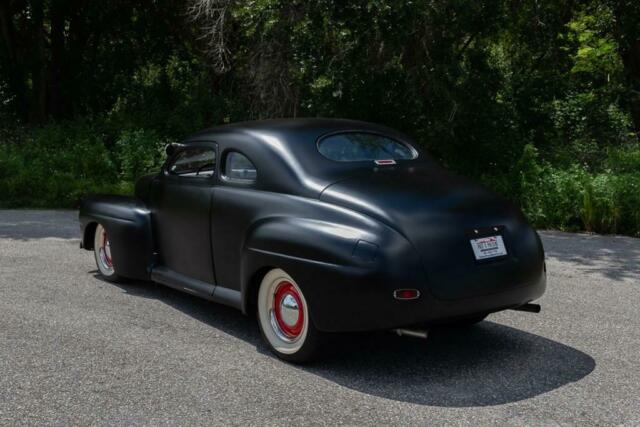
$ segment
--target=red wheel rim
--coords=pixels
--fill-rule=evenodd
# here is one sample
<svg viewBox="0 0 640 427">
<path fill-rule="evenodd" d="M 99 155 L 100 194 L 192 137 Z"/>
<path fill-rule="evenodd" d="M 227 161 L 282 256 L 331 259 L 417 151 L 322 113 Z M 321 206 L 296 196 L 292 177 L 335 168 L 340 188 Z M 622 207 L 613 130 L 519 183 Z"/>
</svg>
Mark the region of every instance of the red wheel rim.
<svg viewBox="0 0 640 427">
<path fill-rule="evenodd" d="M 297 338 L 300 334 L 303 328 L 304 322 L 304 310 L 302 300 L 296 288 L 290 282 L 284 281 L 277 286 L 274 296 L 274 306 L 273 308 L 277 325 L 285 336 L 289 338 Z"/>
</svg>

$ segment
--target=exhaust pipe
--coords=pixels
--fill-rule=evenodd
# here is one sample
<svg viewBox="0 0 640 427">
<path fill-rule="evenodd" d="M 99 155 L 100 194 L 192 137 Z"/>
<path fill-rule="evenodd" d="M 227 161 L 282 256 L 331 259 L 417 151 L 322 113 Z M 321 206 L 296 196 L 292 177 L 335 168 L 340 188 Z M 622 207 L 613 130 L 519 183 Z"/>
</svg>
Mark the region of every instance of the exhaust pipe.
<svg viewBox="0 0 640 427">
<path fill-rule="evenodd" d="M 407 336 L 416 338 L 427 339 L 428 335 L 428 331 L 424 330 L 399 329 L 393 329 L 392 332 L 394 332 L 399 336 Z"/>
<path fill-rule="evenodd" d="M 538 304 L 527 303 L 517 307 L 512 308 L 512 310 L 522 311 L 527 312 L 536 313 L 540 313 L 542 307 Z"/>
</svg>

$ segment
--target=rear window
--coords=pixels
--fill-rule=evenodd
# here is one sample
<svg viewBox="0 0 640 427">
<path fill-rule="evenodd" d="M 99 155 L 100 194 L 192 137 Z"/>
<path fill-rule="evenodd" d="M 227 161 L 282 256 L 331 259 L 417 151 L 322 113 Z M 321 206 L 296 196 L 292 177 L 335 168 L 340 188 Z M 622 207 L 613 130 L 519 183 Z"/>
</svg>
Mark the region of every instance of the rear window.
<svg viewBox="0 0 640 427">
<path fill-rule="evenodd" d="M 387 160 L 408 160 L 415 159 L 418 154 L 414 148 L 404 143 L 382 135 L 360 132 L 348 132 L 328 136 L 322 139 L 318 144 L 318 149 L 322 155 L 334 161 L 349 162 L 364 161 Z"/>
</svg>

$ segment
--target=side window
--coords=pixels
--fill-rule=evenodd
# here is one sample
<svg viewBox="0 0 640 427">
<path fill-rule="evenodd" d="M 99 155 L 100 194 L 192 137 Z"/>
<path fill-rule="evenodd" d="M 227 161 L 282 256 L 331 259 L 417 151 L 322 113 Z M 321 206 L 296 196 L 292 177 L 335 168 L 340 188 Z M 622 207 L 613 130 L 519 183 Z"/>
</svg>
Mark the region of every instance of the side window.
<svg viewBox="0 0 640 427">
<path fill-rule="evenodd" d="M 244 182 L 248 183 L 255 182 L 257 177 L 257 170 L 253 163 L 243 154 L 234 151 L 226 155 L 226 159 L 224 167 L 224 173 L 225 177 L 231 180 Z"/>
<path fill-rule="evenodd" d="M 187 177 L 202 177 L 204 178 L 213 176 L 216 165 L 216 153 L 213 148 L 199 147 L 188 147 L 177 154 L 168 167 L 169 174 Z"/>
</svg>

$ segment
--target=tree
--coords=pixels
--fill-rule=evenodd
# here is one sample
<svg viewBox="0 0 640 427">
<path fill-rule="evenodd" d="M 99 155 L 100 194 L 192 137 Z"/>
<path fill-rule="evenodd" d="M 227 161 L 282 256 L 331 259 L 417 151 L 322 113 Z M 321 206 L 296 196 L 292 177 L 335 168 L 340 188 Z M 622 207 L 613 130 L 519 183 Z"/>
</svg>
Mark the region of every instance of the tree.
<svg viewBox="0 0 640 427">
<path fill-rule="evenodd" d="M 175 51 L 174 47 L 188 43 L 189 33 L 186 29 L 176 32 L 175 25 L 183 21 L 185 4 L 166 0 L 154 2 L 114 0 L 106 3 L 77 0 L 8 0 L 0 3 L 0 33 L 2 37 L 0 70 L 4 74 L 19 118 L 33 122 L 41 122 L 49 118 L 60 119 L 109 109 L 120 94 L 123 87 L 121 81 L 129 77 L 142 64 L 161 58 L 165 59 Z"/>
<path fill-rule="evenodd" d="M 615 16 L 614 32 L 619 46 L 620 55 L 624 65 L 629 87 L 629 102 L 632 115 L 634 121 L 636 134 L 640 136 L 640 3 L 633 0 L 618 0 L 616 1 L 609 1 Z"/>
</svg>

